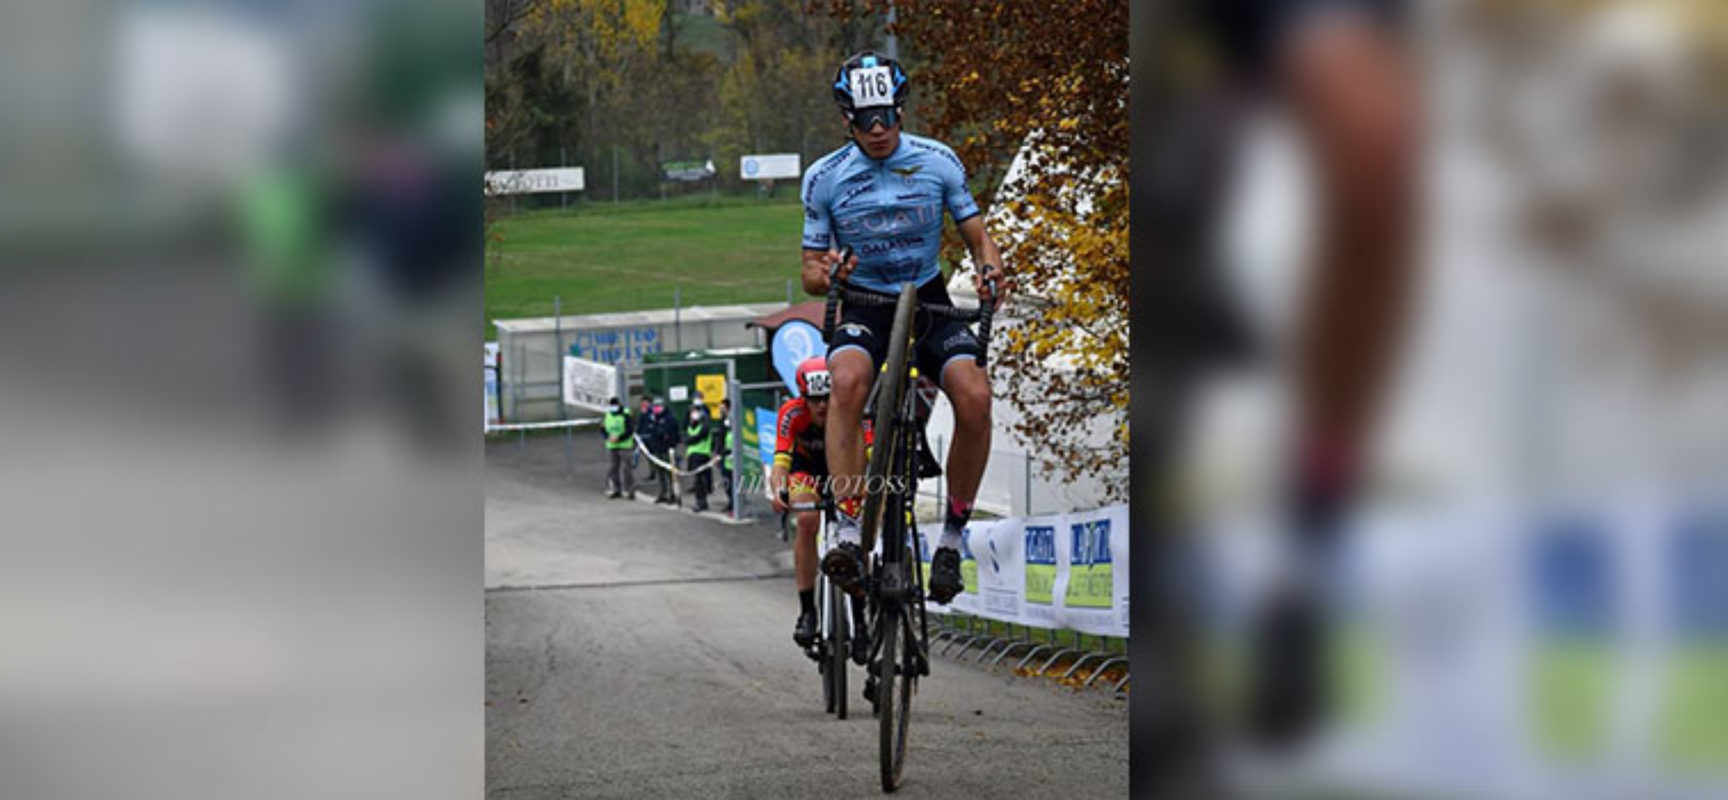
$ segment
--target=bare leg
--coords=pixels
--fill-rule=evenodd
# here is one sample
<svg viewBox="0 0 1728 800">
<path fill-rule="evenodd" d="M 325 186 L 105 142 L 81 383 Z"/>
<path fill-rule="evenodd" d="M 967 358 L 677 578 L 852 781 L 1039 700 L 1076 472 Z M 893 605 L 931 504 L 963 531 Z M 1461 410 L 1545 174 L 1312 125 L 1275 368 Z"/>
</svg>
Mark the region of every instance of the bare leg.
<svg viewBox="0 0 1728 800">
<path fill-rule="evenodd" d="M 872 381 L 871 361 L 867 353 L 854 349 L 846 349 L 835 353 L 828 359 L 832 382 L 829 413 L 825 429 L 825 447 L 829 471 L 833 481 L 833 495 L 837 500 L 861 495 L 863 491 L 864 451 L 862 440 L 862 412 Z"/>
<path fill-rule="evenodd" d="M 953 407 L 954 425 L 954 440 L 949 452 L 946 468 L 949 496 L 969 506 L 976 498 L 978 488 L 988 461 L 992 434 L 991 394 L 987 374 L 971 359 L 957 359 L 947 366 L 942 376 L 942 387 Z"/>
<path fill-rule="evenodd" d="M 1287 37 L 1279 71 L 1316 170 L 1320 203 L 1319 248 L 1299 332 L 1295 448 L 1287 490 L 1287 521 L 1298 552 L 1287 582 L 1277 588 L 1256 629 L 1257 671 L 1250 708 L 1252 728 L 1262 743 L 1275 746 L 1298 744 L 1314 732 L 1326 714 L 1329 674 L 1324 633 L 1328 565 L 1344 517 L 1353 498 L 1388 365 L 1401 335 L 1413 268 L 1417 185 L 1417 89 L 1411 62 L 1389 31 L 1358 15 L 1333 14 L 1313 17 Z"/>
<path fill-rule="evenodd" d="M 1319 248 L 1298 342 L 1297 472 L 1299 481 L 1323 483 L 1316 491 L 1336 495 L 1340 506 L 1351 491 L 1383 388 L 1385 374 L 1401 335 L 1413 272 L 1418 170 L 1418 95 L 1410 56 L 1381 28 L 1354 17 L 1338 16 L 1315 20 L 1291 39 L 1281 62 L 1285 88 L 1316 164 L 1321 204 Z"/>
<path fill-rule="evenodd" d="M 819 522 L 818 512 L 810 511 L 796 512 L 796 531 L 794 541 L 795 571 L 795 587 L 800 592 L 814 590 L 817 565 L 817 537 Z M 812 494 L 792 495 L 792 503 L 806 503 L 815 502 L 817 498 Z"/>
</svg>

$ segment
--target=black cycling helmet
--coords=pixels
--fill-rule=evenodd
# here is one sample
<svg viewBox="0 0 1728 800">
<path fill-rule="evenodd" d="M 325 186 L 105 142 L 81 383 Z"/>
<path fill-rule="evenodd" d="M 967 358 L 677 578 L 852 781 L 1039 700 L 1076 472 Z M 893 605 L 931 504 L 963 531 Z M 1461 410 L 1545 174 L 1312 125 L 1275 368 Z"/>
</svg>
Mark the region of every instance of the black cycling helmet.
<svg viewBox="0 0 1728 800">
<path fill-rule="evenodd" d="M 900 110 L 910 93 L 910 80 L 897 60 L 867 50 L 848 58 L 837 71 L 832 88 L 837 104 L 853 125 L 861 129 L 868 129 L 878 120 L 890 127 L 898 121 Z"/>
</svg>

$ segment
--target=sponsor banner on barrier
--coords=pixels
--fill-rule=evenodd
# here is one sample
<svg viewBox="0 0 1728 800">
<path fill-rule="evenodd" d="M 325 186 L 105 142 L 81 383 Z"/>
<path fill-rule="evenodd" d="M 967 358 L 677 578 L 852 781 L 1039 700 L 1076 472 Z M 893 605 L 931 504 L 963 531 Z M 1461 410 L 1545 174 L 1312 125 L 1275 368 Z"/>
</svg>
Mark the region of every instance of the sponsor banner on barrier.
<svg viewBox="0 0 1728 800">
<path fill-rule="evenodd" d="M 563 360 L 563 401 L 567 404 L 603 412 L 616 389 L 616 367 L 570 356 L 565 356 Z"/>
<path fill-rule="evenodd" d="M 759 452 L 760 433 L 757 421 L 760 410 L 749 406 L 742 408 L 742 427 L 739 432 L 736 463 L 739 477 L 745 487 L 761 485 L 765 472 L 761 460 L 750 456 Z"/>
<path fill-rule="evenodd" d="M 1086 512 L 975 522 L 964 529 L 961 572 L 967 589 L 944 609 L 1035 627 L 1066 628 L 1090 634 L 1128 637 L 1129 625 L 1127 507 L 1122 505 Z M 931 545 L 921 531 L 921 558 L 928 565 Z"/>
<path fill-rule="evenodd" d="M 1127 507 L 1121 506 L 1084 514 L 1065 515 L 1058 532 L 1057 550 L 1058 564 L 1057 577 L 1052 588 L 1053 597 L 1060 597 L 1062 602 L 1055 605 L 1054 618 L 1058 626 L 1092 634 L 1127 636 L 1128 576 L 1126 567 L 1127 535 Z M 1124 569 L 1115 569 L 1119 560 Z"/>
</svg>

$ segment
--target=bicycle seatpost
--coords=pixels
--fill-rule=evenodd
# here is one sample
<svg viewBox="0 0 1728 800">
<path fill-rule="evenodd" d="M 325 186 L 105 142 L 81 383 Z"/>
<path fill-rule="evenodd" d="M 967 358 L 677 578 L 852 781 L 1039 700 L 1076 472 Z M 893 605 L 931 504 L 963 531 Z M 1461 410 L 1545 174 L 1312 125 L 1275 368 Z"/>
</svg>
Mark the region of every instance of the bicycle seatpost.
<svg viewBox="0 0 1728 800">
<path fill-rule="evenodd" d="M 978 365 L 981 369 L 987 368 L 989 340 L 997 293 L 997 284 L 994 278 L 986 281 L 985 287 L 989 295 L 980 306 L 980 319 L 979 336 L 981 340 L 981 353 L 978 359 Z"/>
<path fill-rule="evenodd" d="M 831 343 L 833 339 L 833 332 L 839 296 L 838 273 L 851 256 L 853 249 L 849 244 L 840 251 L 838 260 L 830 269 L 828 274 L 829 284 L 827 291 L 824 318 L 823 336 L 825 341 Z"/>
</svg>

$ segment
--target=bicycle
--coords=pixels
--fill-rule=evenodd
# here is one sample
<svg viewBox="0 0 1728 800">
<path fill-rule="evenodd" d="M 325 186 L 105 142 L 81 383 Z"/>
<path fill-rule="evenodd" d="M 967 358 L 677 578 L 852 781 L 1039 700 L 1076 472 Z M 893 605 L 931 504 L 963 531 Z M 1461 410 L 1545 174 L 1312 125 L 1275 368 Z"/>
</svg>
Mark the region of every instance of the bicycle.
<svg viewBox="0 0 1728 800">
<path fill-rule="evenodd" d="M 883 547 L 866 559 L 862 586 L 870 637 L 865 695 L 872 703 L 878 717 L 881 782 L 884 793 L 899 789 L 903 775 L 911 702 L 919 678 L 929 674 L 929 637 L 919 536 L 913 510 L 918 479 L 927 473 L 919 467 L 929 461 L 919 410 L 918 370 L 910 363 L 917 314 L 979 324 L 979 338 L 987 355 L 994 303 L 982 303 L 976 310 L 919 304 L 913 284 L 903 283 L 896 298 L 854 289 L 838 281 L 838 268 L 848 260 L 852 248 L 846 248 L 830 272 L 824 323 L 825 339 L 832 341 L 839 302 L 895 307 L 886 358 L 864 408 L 876 434 L 865 473 L 866 494 L 861 516 L 862 552 L 872 553 L 877 532 L 881 531 Z M 992 299 L 998 292 L 993 281 L 987 287 Z M 979 356 L 979 367 L 987 366 L 986 355 Z"/>
<path fill-rule="evenodd" d="M 817 571 L 818 639 L 805 650 L 807 656 L 817 662 L 823 685 L 825 711 L 843 720 L 848 716 L 847 696 L 847 662 L 849 658 L 862 662 L 863 649 L 855 645 L 850 625 L 852 618 L 848 611 L 857 612 L 857 607 L 848 605 L 848 595 L 838 589 L 826 575 Z M 825 496 L 821 502 L 791 503 L 782 518 L 784 526 L 790 513 L 805 511 L 821 511 L 817 538 L 821 551 L 834 545 L 833 502 Z"/>
</svg>

